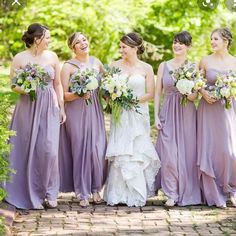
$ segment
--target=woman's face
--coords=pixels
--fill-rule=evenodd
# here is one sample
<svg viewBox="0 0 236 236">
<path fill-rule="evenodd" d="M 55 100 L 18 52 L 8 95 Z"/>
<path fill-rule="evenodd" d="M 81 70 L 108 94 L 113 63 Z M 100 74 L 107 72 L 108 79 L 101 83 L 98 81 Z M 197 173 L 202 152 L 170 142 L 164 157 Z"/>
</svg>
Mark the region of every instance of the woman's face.
<svg viewBox="0 0 236 236">
<path fill-rule="evenodd" d="M 120 47 L 119 51 L 121 55 L 121 58 L 124 59 L 132 57 L 134 54 L 137 54 L 137 48 L 135 47 L 133 48 L 127 45 L 122 42 L 120 42 Z"/>
<path fill-rule="evenodd" d="M 183 55 L 187 54 L 187 52 L 189 48 L 190 47 L 178 41 L 173 41 L 172 48 L 174 55 Z"/>
<path fill-rule="evenodd" d="M 50 42 L 50 32 L 49 30 L 45 30 L 44 35 L 40 38 L 35 40 L 35 45 L 36 43 L 37 47 L 42 49 L 45 50 L 47 49 Z"/>
<path fill-rule="evenodd" d="M 85 54 L 89 53 L 89 43 L 87 38 L 82 34 L 81 33 L 78 37 L 76 42 L 74 46 L 74 52 L 77 54 Z"/>
<path fill-rule="evenodd" d="M 223 50 L 227 49 L 228 42 L 225 40 L 223 40 L 223 39 L 218 32 L 214 32 L 211 36 L 211 43 L 212 51 L 214 52 Z"/>
</svg>

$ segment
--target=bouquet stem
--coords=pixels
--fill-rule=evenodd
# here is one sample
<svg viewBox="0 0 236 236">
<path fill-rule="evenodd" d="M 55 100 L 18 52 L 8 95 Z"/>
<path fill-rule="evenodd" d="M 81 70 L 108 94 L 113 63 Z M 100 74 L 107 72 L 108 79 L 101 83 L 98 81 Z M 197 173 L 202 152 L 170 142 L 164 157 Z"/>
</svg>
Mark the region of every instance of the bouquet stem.
<svg viewBox="0 0 236 236">
<path fill-rule="evenodd" d="M 224 101 L 225 99 L 225 108 L 228 109 L 232 108 L 231 101 L 225 98 Z"/>
<path fill-rule="evenodd" d="M 186 106 L 188 102 L 188 100 L 187 95 L 182 95 L 180 103 L 181 105 Z"/>
<path fill-rule="evenodd" d="M 86 105 L 92 104 L 92 101 L 90 97 L 89 99 L 85 99 Z"/>
<path fill-rule="evenodd" d="M 32 101 L 36 100 L 36 91 L 32 90 L 29 92 L 30 100 Z"/>
<path fill-rule="evenodd" d="M 115 103 L 112 103 L 112 118 L 115 123 L 119 123 L 120 122 L 120 118 L 122 110 L 122 107 L 118 105 L 120 104 Z"/>
</svg>

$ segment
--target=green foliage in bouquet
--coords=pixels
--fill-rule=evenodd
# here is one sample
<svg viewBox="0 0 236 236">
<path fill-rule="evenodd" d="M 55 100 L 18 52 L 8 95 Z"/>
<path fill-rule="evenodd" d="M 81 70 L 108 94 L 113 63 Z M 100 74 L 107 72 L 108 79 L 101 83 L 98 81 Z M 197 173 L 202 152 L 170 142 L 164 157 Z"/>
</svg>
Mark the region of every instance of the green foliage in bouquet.
<svg viewBox="0 0 236 236">
<path fill-rule="evenodd" d="M 15 71 L 16 75 L 12 80 L 12 87 L 18 86 L 28 94 L 29 94 L 31 101 L 32 101 L 36 100 L 36 90 L 38 87 L 42 89 L 44 89 L 46 85 L 47 87 L 49 80 L 50 82 L 50 77 L 48 73 L 45 70 L 45 69 L 40 66 L 36 64 L 31 64 L 29 63 L 23 68 Z"/>
<path fill-rule="evenodd" d="M 115 123 L 119 123 L 121 114 L 123 109 L 128 110 L 133 110 L 136 112 L 140 113 L 139 110 L 138 100 L 134 95 L 132 89 L 130 89 L 127 85 L 128 79 L 129 78 L 124 75 L 121 74 L 121 70 L 118 68 L 113 67 L 105 66 L 105 71 L 102 77 L 101 83 L 100 86 L 100 97 L 104 99 L 105 101 L 103 104 L 105 103 L 104 111 L 109 114 L 112 114 L 112 118 Z"/>
</svg>

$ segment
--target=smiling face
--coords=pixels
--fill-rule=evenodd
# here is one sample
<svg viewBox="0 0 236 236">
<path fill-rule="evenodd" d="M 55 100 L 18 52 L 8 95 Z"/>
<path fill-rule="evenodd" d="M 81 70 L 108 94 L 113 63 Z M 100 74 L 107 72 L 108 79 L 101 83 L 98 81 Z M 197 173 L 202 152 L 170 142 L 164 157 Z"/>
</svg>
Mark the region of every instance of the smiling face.
<svg viewBox="0 0 236 236">
<path fill-rule="evenodd" d="M 89 52 L 89 44 L 88 40 L 83 34 L 79 34 L 76 38 L 74 43 L 73 44 L 73 48 L 75 53 L 78 54 L 88 54 Z"/>
<path fill-rule="evenodd" d="M 184 44 L 178 41 L 175 41 L 174 39 L 172 46 L 172 48 L 174 55 L 178 56 L 187 54 L 187 52 L 189 48 L 189 46 L 187 46 Z"/>
<path fill-rule="evenodd" d="M 137 47 L 131 47 L 127 45 L 122 42 L 120 42 L 120 47 L 119 51 L 121 55 L 122 60 L 123 59 L 126 59 L 131 57 L 137 54 Z"/>
<path fill-rule="evenodd" d="M 41 38 L 37 39 L 35 39 L 35 43 L 37 46 L 39 48 L 43 50 L 46 50 L 47 49 L 50 42 L 50 32 L 49 30 L 45 30 L 45 31 Z"/>
<path fill-rule="evenodd" d="M 211 45 L 213 52 L 221 51 L 227 49 L 228 43 L 228 41 L 223 39 L 218 32 L 214 32 L 211 36 Z"/>
</svg>

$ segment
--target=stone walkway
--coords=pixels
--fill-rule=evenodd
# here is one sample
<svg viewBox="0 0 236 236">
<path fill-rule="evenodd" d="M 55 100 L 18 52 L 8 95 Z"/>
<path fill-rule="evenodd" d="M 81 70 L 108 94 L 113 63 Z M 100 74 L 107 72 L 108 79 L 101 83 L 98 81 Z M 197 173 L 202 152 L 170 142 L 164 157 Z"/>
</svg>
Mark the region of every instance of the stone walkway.
<svg viewBox="0 0 236 236">
<path fill-rule="evenodd" d="M 134 236 L 147 235 L 151 236 L 174 235 L 200 235 L 204 236 L 211 235 L 223 235 L 227 236 L 232 235 L 236 235 L 236 208 L 229 207 L 225 210 L 203 206 L 181 207 L 175 207 L 171 209 L 165 208 L 163 204 L 165 199 L 162 194 L 155 198 L 149 199 L 146 206 L 139 208 L 123 206 L 119 205 L 114 207 L 104 205 L 92 205 L 86 209 L 79 206 L 79 202 L 74 198 L 74 194 L 61 194 L 59 198 L 59 204 L 57 209 L 39 210 L 35 210 L 23 212 L 18 211 L 15 218 L 12 229 L 13 236 L 50 236 L 61 235 L 65 236 L 69 235 L 78 236 L 125 236 L 130 235 Z M 156 132 L 152 127 L 152 139 L 155 140 Z M 106 129 L 109 130 L 109 121 L 106 116 Z"/>
<path fill-rule="evenodd" d="M 204 236 L 211 235 L 217 236 L 218 235 L 236 235 L 236 208 L 230 207 L 224 210 L 216 208 L 212 208 L 204 206 L 180 207 L 175 207 L 169 210 L 163 206 L 163 197 L 153 198 L 148 201 L 145 207 L 138 208 L 119 205 L 113 207 L 104 205 L 92 205 L 87 208 L 81 208 L 78 203 L 73 194 L 62 194 L 59 199 L 59 205 L 57 209 L 53 209 L 23 212 L 18 212 L 13 225 L 13 235 L 22 236 L 57 235 L 92 236 L 120 236 L 133 235 L 131 236 L 148 235 L 152 236 L 161 235 L 200 235 Z"/>
</svg>

